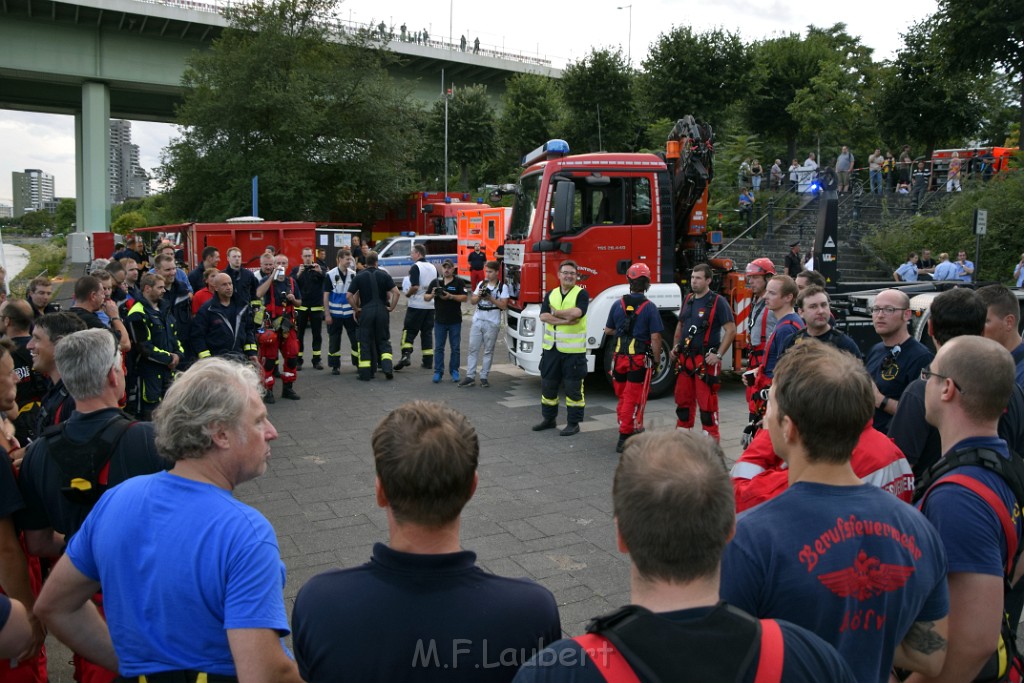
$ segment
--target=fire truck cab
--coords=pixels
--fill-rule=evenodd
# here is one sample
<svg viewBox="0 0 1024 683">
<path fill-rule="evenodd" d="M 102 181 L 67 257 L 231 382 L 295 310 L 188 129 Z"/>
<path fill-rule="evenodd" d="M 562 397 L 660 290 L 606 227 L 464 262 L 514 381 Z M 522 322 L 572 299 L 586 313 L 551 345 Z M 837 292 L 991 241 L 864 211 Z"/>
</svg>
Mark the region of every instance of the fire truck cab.
<svg viewBox="0 0 1024 683">
<path fill-rule="evenodd" d="M 707 185 L 711 177 L 710 129 L 688 117 L 677 124 L 666 155 L 635 153 L 594 153 L 570 156 L 567 142 L 553 139 L 523 159 L 524 171 L 517 186 L 505 249 L 505 282 L 511 289 L 506 335 L 511 361 L 531 374 L 539 374 L 544 325 L 538 319 L 545 294 L 559 284 L 557 270 L 562 262 L 570 259 L 578 263 L 579 284 L 591 296 L 587 316 L 588 369 L 605 371 L 611 362 L 611 346 L 604 332 L 608 312 L 629 291 L 625 275 L 631 263 L 646 262 L 653 275 L 648 297 L 658 308 L 665 326 L 663 353 L 652 381 L 651 396 L 663 395 L 671 390 L 674 378 L 667 357 L 683 300 L 683 290 L 693 265 L 707 261 L 719 272 L 732 271 L 732 262 L 709 259 L 708 246 L 721 242 L 721 234 L 707 231 Z M 724 294 L 725 285 L 742 283 L 742 275 L 735 274 L 718 290 Z"/>
</svg>

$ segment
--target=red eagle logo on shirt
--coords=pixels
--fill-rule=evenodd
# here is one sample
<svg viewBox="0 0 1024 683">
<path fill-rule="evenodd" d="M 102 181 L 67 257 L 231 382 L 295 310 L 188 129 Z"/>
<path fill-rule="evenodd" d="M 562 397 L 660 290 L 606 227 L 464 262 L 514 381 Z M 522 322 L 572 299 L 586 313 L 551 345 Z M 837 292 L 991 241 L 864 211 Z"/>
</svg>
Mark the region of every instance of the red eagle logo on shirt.
<svg viewBox="0 0 1024 683">
<path fill-rule="evenodd" d="M 876 557 L 869 557 L 863 549 L 858 555 L 852 567 L 820 575 L 817 579 L 839 597 L 853 596 L 858 600 L 862 600 L 902 588 L 916 568 L 909 566 L 902 566 L 891 564 L 884 564 Z"/>
</svg>

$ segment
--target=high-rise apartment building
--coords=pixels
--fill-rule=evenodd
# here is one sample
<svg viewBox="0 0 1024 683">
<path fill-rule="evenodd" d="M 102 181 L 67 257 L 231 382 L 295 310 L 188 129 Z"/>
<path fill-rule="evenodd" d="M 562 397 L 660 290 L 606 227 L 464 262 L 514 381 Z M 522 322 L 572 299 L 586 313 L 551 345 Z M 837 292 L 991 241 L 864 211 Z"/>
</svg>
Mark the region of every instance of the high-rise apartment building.
<svg viewBox="0 0 1024 683">
<path fill-rule="evenodd" d="M 121 203 L 128 199 L 140 198 L 150 195 L 149 176 L 139 163 L 139 146 L 131 143 L 131 122 L 124 120 L 110 120 L 110 137 L 109 160 L 110 165 L 109 190 L 111 202 L 115 204 Z"/>
<path fill-rule="evenodd" d="M 20 217 L 28 212 L 44 209 L 47 202 L 52 202 L 54 198 L 54 178 L 51 174 L 45 173 L 39 169 L 27 169 L 23 172 L 12 172 L 12 188 L 14 205 L 13 210 L 14 217 Z"/>
</svg>

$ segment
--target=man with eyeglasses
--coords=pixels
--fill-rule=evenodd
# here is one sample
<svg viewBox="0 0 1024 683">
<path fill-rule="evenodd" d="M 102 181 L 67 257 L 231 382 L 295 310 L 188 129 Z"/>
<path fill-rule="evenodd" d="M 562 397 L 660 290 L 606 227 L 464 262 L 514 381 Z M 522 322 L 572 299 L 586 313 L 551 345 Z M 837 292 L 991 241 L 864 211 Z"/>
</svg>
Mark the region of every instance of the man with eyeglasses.
<svg viewBox="0 0 1024 683">
<path fill-rule="evenodd" d="M 914 378 L 901 397 L 899 407 L 891 422 L 888 434 L 907 457 L 917 478 L 921 478 L 940 458 L 942 454 L 939 431 L 927 423 L 925 416 L 925 380 Z M 955 288 L 938 295 L 929 306 L 928 332 L 939 350 L 952 339 L 964 336 L 982 336 L 987 326 L 986 300 L 980 292 L 965 288 Z M 1013 392 L 999 423 L 999 435 L 1015 452 L 1024 452 L 1024 390 L 1018 389 Z"/>
<path fill-rule="evenodd" d="M 586 315 L 589 304 L 589 294 L 576 284 L 578 272 L 575 261 L 568 260 L 561 263 L 558 270 L 560 285 L 547 294 L 541 308 L 540 321 L 544 323 L 543 351 L 540 366 L 542 385 L 541 409 L 543 421 L 533 426 L 533 432 L 556 428 L 560 390 L 564 390 L 567 413 L 567 426 L 560 431 L 561 436 L 572 436 L 579 433 L 585 406 L 582 384 L 587 373 L 586 342 Z"/>
<path fill-rule="evenodd" d="M 867 356 L 866 367 L 874 382 L 875 388 L 875 408 L 873 427 L 887 434 L 892 417 L 896 413 L 901 396 L 907 387 L 932 360 L 933 354 L 923 345 L 911 337 L 908 328 L 911 315 L 909 298 L 905 293 L 895 289 L 888 289 L 878 294 L 871 309 L 873 327 L 882 340 L 872 348 Z"/>
<path fill-rule="evenodd" d="M 934 681 L 1007 680 L 1008 666 L 1016 663 L 1007 656 L 1016 651 L 1007 640 L 1014 639 L 1021 612 L 1021 582 L 1017 580 L 1022 526 L 1019 492 L 1022 466 L 1005 441 L 998 436 L 998 424 L 1015 389 L 1013 360 L 1009 352 L 995 341 L 968 334 L 943 344 L 929 369 L 921 374 L 926 379 L 925 400 L 927 421 L 940 432 L 943 455 L 933 476 L 918 489 L 926 491 L 917 504 L 938 532 L 947 554 L 950 608 L 947 656 L 941 673 Z"/>
</svg>

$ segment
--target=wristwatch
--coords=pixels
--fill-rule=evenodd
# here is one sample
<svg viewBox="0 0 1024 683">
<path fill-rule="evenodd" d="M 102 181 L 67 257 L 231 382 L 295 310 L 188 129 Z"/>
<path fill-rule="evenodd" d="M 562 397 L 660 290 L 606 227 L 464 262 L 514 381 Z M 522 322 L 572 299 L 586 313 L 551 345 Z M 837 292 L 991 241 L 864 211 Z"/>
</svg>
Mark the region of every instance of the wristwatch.
<svg viewBox="0 0 1024 683">
<path fill-rule="evenodd" d="M 890 399 L 889 397 L 883 397 L 883 398 L 879 405 L 879 409 L 884 411 Z"/>
</svg>

